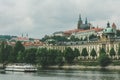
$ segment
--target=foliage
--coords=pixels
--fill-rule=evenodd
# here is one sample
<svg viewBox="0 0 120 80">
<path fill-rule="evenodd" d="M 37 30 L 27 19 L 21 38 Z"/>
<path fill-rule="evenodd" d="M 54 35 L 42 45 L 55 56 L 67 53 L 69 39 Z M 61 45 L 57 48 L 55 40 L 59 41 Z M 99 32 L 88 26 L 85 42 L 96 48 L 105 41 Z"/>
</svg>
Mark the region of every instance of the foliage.
<svg viewBox="0 0 120 80">
<path fill-rule="evenodd" d="M 89 36 L 89 38 L 90 40 L 96 38 L 97 38 L 97 36 L 93 34 Z"/>
<path fill-rule="evenodd" d="M 117 34 L 115 35 L 120 36 L 120 30 L 117 30 Z"/>
<path fill-rule="evenodd" d="M 100 55 L 104 53 L 106 54 L 105 49 L 103 48 L 101 48 L 99 53 Z"/>
<path fill-rule="evenodd" d="M 70 41 L 75 41 L 73 42 L 77 41 L 81 41 L 80 40 L 79 38 L 75 38 L 75 36 L 71 36 L 70 39 Z"/>
<path fill-rule="evenodd" d="M 119 43 L 118 54 L 119 56 L 120 54 L 120 45 Z"/>
<path fill-rule="evenodd" d="M 67 47 L 64 51 L 64 55 L 65 59 L 68 63 L 72 63 L 75 57 L 74 52 L 70 47 Z"/>
<path fill-rule="evenodd" d="M 25 58 L 25 62 L 28 63 L 35 64 L 36 62 L 36 53 L 37 49 L 36 48 L 33 48 L 25 50 L 25 55 L 26 53 Z"/>
<path fill-rule="evenodd" d="M 93 48 L 90 54 L 93 58 L 94 57 L 98 55 L 97 54 L 94 48 Z"/>
<path fill-rule="evenodd" d="M 36 58 L 37 62 L 38 63 L 42 66 L 44 67 L 50 65 L 56 65 L 57 64 L 61 65 L 63 61 L 63 55 L 61 51 L 52 49 L 47 50 L 46 48 L 40 48 L 37 52 L 37 60 Z"/>
<path fill-rule="evenodd" d="M 63 63 L 63 56 L 64 56 L 62 52 L 60 50 L 56 50 L 57 52 L 57 56 L 55 60 L 56 64 L 61 65 L 63 65 L 64 61 Z"/>
<path fill-rule="evenodd" d="M 102 53 L 99 57 L 98 61 L 100 66 L 103 67 L 107 66 L 112 62 L 110 58 L 108 57 L 109 56 L 104 53 Z"/>
<path fill-rule="evenodd" d="M 12 62 L 18 62 L 17 59 L 18 53 L 21 52 L 21 53 L 25 51 L 25 48 L 20 41 L 17 41 L 14 48 L 13 52 L 13 56 L 14 60 L 13 58 L 14 61 Z"/>
<path fill-rule="evenodd" d="M 115 56 L 116 52 L 115 52 L 114 48 L 111 48 L 110 52 L 110 56 Z"/>
<path fill-rule="evenodd" d="M 40 64 L 42 66 L 47 66 L 48 64 L 47 60 L 48 62 L 47 58 L 48 56 L 47 55 L 48 53 L 46 48 L 40 48 L 37 52 L 37 59 L 36 59 L 38 64 Z"/>
<path fill-rule="evenodd" d="M 73 54 L 74 52 L 75 57 L 76 57 L 80 56 L 80 53 L 78 49 L 76 48 L 75 47 Z"/>
<path fill-rule="evenodd" d="M 87 55 L 88 57 L 88 53 L 86 48 L 83 48 L 81 55 L 82 56 L 86 57 Z"/>
</svg>

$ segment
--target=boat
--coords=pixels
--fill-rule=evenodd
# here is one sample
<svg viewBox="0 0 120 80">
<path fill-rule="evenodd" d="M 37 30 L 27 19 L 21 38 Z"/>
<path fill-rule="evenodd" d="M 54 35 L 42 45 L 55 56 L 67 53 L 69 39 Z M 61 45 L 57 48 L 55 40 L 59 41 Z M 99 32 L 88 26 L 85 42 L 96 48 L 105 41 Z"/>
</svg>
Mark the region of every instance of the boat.
<svg viewBox="0 0 120 80">
<path fill-rule="evenodd" d="M 11 65 L 6 65 L 5 70 L 8 71 L 12 71 L 25 72 L 36 72 L 37 71 L 37 67 L 34 66 L 30 64 L 13 64 Z"/>
</svg>

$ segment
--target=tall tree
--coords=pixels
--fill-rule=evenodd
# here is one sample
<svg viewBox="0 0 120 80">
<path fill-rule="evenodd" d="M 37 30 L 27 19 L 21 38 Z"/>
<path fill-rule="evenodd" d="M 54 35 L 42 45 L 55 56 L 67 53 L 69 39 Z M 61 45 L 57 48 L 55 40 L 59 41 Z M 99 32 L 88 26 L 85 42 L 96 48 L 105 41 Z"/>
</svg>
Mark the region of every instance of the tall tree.
<svg viewBox="0 0 120 80">
<path fill-rule="evenodd" d="M 55 60 L 56 64 L 61 65 L 63 65 L 64 61 L 63 63 L 63 57 L 64 55 L 62 54 L 64 53 L 59 50 L 57 50 L 57 54 L 56 52 L 57 56 Z"/>
<path fill-rule="evenodd" d="M 78 49 L 76 48 L 75 47 L 74 52 L 75 57 L 76 57 L 80 56 L 80 53 Z"/>
<path fill-rule="evenodd" d="M 86 57 L 87 55 L 88 57 L 88 53 L 86 48 L 83 48 L 81 55 L 82 56 Z"/>
<path fill-rule="evenodd" d="M 119 43 L 118 54 L 120 57 L 120 45 Z"/>
<path fill-rule="evenodd" d="M 0 49 L 0 61 L 1 63 L 5 63 L 9 62 L 10 52 L 11 54 L 12 48 L 12 47 L 8 45 L 7 45 L 5 41 L 4 40 L 1 44 Z"/>
<path fill-rule="evenodd" d="M 37 55 L 37 63 L 41 65 L 43 67 L 49 66 L 48 65 L 48 52 L 47 48 L 40 48 L 39 50 L 38 48 Z"/>
<path fill-rule="evenodd" d="M 93 58 L 94 57 L 98 55 L 97 54 L 94 48 L 93 48 L 90 54 Z"/>
<path fill-rule="evenodd" d="M 116 53 L 114 49 L 114 48 L 111 48 L 110 53 L 111 58 L 113 55 L 114 57 Z"/>
<path fill-rule="evenodd" d="M 75 57 L 73 50 L 69 47 L 65 49 L 64 53 L 65 57 L 64 55 L 66 61 L 69 63 L 72 63 Z"/>
<path fill-rule="evenodd" d="M 5 50 L 6 46 L 4 40 L 1 44 L 0 55 L 0 62 L 3 63 L 5 62 L 5 59 L 6 55 Z"/>
<path fill-rule="evenodd" d="M 104 48 L 101 48 L 99 53 L 100 55 L 104 53 L 105 55 L 106 53 L 106 52 Z"/>
<path fill-rule="evenodd" d="M 36 55 L 37 49 L 35 48 L 29 48 L 31 49 L 27 49 L 25 52 L 26 56 L 25 54 L 25 62 L 28 63 L 35 64 L 36 62 Z"/>
<path fill-rule="evenodd" d="M 99 65 L 102 67 L 108 66 L 112 61 L 111 60 L 106 53 L 101 53 L 101 54 L 98 59 Z"/>
<path fill-rule="evenodd" d="M 13 55 L 13 59 L 14 61 L 12 62 L 17 62 L 17 57 L 19 52 L 21 52 L 21 53 L 25 51 L 25 47 L 22 45 L 20 41 L 17 41 L 15 45 Z"/>
</svg>

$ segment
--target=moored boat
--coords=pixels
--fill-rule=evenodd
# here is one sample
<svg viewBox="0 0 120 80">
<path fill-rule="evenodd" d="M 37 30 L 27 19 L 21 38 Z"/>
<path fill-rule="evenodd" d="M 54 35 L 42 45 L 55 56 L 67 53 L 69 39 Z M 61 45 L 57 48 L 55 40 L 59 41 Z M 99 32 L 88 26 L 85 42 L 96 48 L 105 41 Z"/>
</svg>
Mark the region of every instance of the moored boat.
<svg viewBox="0 0 120 80">
<path fill-rule="evenodd" d="M 36 72 L 37 70 L 38 69 L 34 66 L 30 64 L 13 64 L 11 65 L 7 65 L 5 68 L 6 71 L 13 71 L 26 72 Z"/>
</svg>

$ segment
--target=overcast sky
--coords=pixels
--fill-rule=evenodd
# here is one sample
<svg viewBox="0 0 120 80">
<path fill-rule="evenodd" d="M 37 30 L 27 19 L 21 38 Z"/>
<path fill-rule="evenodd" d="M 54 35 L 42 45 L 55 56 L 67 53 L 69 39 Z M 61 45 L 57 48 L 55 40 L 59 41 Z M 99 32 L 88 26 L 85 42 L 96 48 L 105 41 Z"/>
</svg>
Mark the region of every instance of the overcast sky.
<svg viewBox="0 0 120 80">
<path fill-rule="evenodd" d="M 109 21 L 112 24 L 114 22 L 116 23 L 118 30 L 120 27 L 120 0 L 0 0 L 0 34 L 3 35 L 7 35 L 5 34 L 12 35 L 21 36 L 21 34 L 28 34 L 30 38 L 31 37 L 36 38 L 41 38 L 45 35 L 49 35 L 57 31 L 63 31 L 71 29 L 75 29 L 77 27 L 77 23 L 79 14 L 81 14 L 83 21 L 84 21 L 86 17 L 87 17 L 90 23 L 92 23 L 92 25 L 96 27 L 97 25 L 101 27 L 106 27 L 106 23 Z"/>
</svg>

